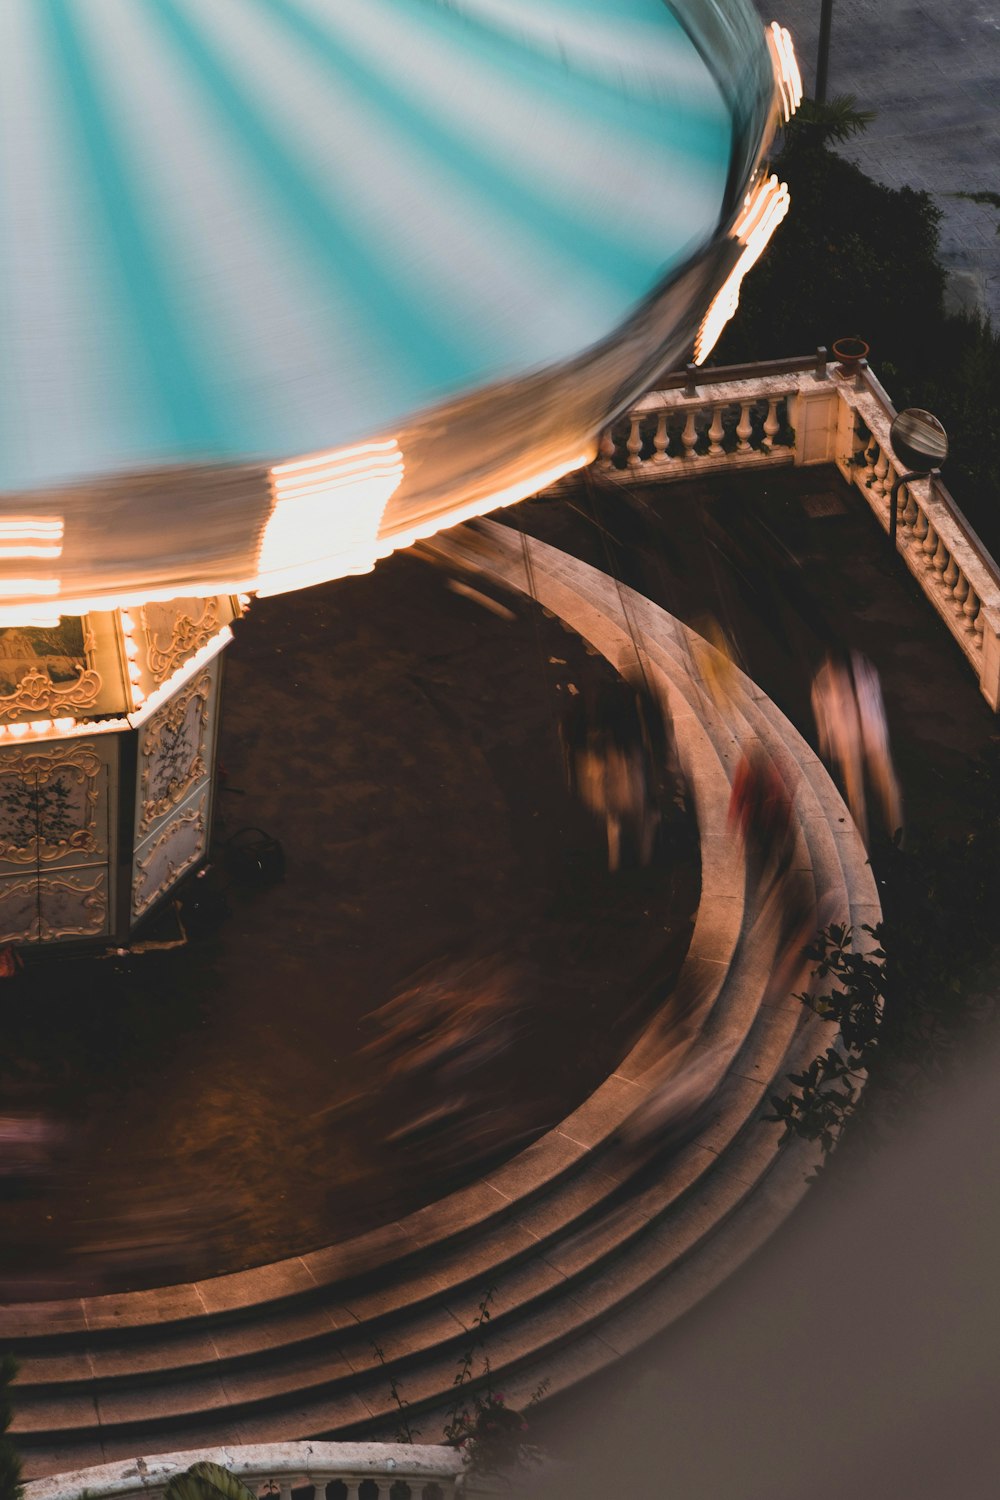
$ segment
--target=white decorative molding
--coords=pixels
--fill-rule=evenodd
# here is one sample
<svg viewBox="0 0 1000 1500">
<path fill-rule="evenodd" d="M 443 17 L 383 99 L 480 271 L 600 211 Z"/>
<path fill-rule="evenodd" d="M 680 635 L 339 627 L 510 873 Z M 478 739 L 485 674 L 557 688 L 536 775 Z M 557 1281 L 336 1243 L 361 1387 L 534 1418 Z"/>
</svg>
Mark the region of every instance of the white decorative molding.
<svg viewBox="0 0 1000 1500">
<path fill-rule="evenodd" d="M 222 622 L 219 596 L 205 598 L 182 599 L 168 603 L 149 603 L 140 607 L 138 612 L 145 642 L 148 671 L 159 686 L 218 634 Z"/>
<path fill-rule="evenodd" d="M 54 744 L 14 745 L 0 750 L 0 863 L 28 866 L 53 863 L 71 856 L 78 862 L 106 859 L 106 839 L 99 823 L 99 810 L 107 793 L 106 760 L 92 743 L 64 739 Z"/>
<path fill-rule="evenodd" d="M 413 1500 L 433 1495 L 449 1500 L 463 1491 L 464 1465 L 460 1452 L 441 1445 L 310 1441 L 259 1445 L 227 1446 L 140 1457 L 34 1480 L 25 1486 L 25 1500 L 115 1500 L 160 1500 L 171 1479 L 197 1462 L 211 1462 L 226 1468 L 258 1495 L 273 1496 L 276 1487 L 284 1498 L 294 1488 L 312 1485 L 318 1490 L 314 1500 L 322 1500 L 326 1485 L 335 1480 L 346 1482 L 348 1497 L 356 1497 L 360 1484 L 373 1479 L 386 1500 L 392 1485 L 408 1486 Z"/>
<path fill-rule="evenodd" d="M 208 755 L 214 680 L 211 670 L 205 670 L 188 682 L 145 723 L 140 733 L 137 838 L 141 842 L 161 818 L 186 797 L 208 773 Z"/>
<path fill-rule="evenodd" d="M 205 784 L 180 806 L 148 840 L 136 850 L 134 861 L 132 901 L 132 919 L 137 920 L 190 869 L 194 866 L 207 850 L 207 807 L 210 787 Z"/>
</svg>

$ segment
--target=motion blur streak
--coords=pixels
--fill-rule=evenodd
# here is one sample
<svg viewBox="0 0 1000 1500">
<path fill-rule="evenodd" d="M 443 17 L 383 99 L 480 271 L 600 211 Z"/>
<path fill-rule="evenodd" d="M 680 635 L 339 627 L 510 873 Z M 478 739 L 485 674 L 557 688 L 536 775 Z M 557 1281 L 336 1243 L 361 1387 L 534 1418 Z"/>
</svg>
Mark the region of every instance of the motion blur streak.
<svg viewBox="0 0 1000 1500">
<path fill-rule="evenodd" d="M 718 340 L 723 328 L 736 312 L 743 279 L 760 257 L 775 230 L 787 214 L 790 204 L 789 189 L 772 174 L 745 198 L 745 213 L 735 227 L 735 236 L 744 246 L 742 254 L 709 308 L 696 340 L 694 363 L 699 366 L 705 361 Z"/>
<path fill-rule="evenodd" d="M 369 571 L 375 562 L 377 534 L 385 506 L 404 478 L 404 461 L 395 440 L 349 448 L 277 466 L 270 470 L 275 504 L 261 543 L 257 592 L 264 596 L 324 581 L 344 573 Z"/>
</svg>

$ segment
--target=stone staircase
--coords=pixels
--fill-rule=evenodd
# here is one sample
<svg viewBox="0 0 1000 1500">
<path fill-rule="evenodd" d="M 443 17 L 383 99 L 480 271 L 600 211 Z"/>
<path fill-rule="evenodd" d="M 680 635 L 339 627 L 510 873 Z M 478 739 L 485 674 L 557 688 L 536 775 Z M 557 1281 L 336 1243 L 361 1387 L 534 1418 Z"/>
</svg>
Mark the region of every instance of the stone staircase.
<svg viewBox="0 0 1000 1500">
<path fill-rule="evenodd" d="M 0 1347 L 13 1349 L 21 1362 L 12 1432 L 31 1477 L 155 1451 L 297 1439 L 391 1437 L 400 1426 L 389 1377 L 409 1404 L 407 1418 L 434 1442 L 481 1301 L 491 1291 L 488 1349 L 495 1382 L 516 1405 L 543 1379 L 555 1394 L 642 1344 L 705 1295 L 766 1239 L 801 1196 L 814 1157 L 800 1141 L 779 1146 L 780 1129 L 760 1118 L 782 1077 L 830 1044 L 832 1030 L 786 994 L 773 994 L 771 940 L 726 821 L 730 781 L 744 744 L 757 739 L 797 790 L 797 871 L 814 891 L 820 922 L 849 919 L 857 929 L 880 920 L 876 892 L 861 842 L 829 777 L 796 731 L 748 679 L 740 675 L 722 712 L 696 674 L 696 639 L 670 615 L 584 564 L 495 523 L 482 522 L 433 539 L 432 551 L 456 570 L 469 566 L 501 587 L 527 591 L 620 668 L 632 667 L 640 640 L 646 669 L 670 699 L 681 760 L 699 819 L 703 896 L 680 982 L 699 998 L 689 1024 L 693 1056 L 710 1052 L 727 1060 L 705 1124 L 685 1144 L 658 1158 L 632 1156 L 621 1150 L 617 1132 L 648 1092 L 650 1074 L 673 1039 L 659 1016 L 612 1075 L 568 1118 L 485 1179 L 376 1233 L 269 1266 L 182 1286 L 0 1309 Z"/>
</svg>

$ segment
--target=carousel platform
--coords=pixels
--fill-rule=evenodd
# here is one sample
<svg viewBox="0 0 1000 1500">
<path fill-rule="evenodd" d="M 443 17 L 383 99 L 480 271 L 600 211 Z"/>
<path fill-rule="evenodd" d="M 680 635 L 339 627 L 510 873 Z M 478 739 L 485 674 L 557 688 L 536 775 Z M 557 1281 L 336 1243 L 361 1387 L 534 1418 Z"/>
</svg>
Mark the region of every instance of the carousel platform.
<svg viewBox="0 0 1000 1500">
<path fill-rule="evenodd" d="M 495 1378 L 515 1403 L 543 1379 L 553 1394 L 619 1358 L 700 1299 L 773 1232 L 804 1191 L 809 1154 L 779 1145 L 777 1128 L 761 1121 L 770 1087 L 824 1045 L 823 1024 L 771 984 L 772 957 L 757 894 L 724 828 L 729 785 L 743 747 L 755 741 L 798 786 L 796 875 L 828 920 L 876 921 L 879 905 L 863 849 L 827 773 L 782 713 L 744 677 L 722 714 L 692 668 L 693 635 L 663 610 L 576 559 L 496 525 L 435 542 L 456 568 L 473 557 L 496 601 L 508 609 L 526 585 L 544 608 L 600 654 L 592 660 L 624 667 L 640 634 L 651 674 L 670 697 L 680 755 L 697 812 L 701 897 L 678 984 L 697 995 L 695 1049 L 725 1059 L 708 1117 L 692 1140 L 658 1158 L 621 1152 L 618 1132 L 644 1096 L 671 1038 L 669 996 L 647 1007 L 624 1051 L 605 1051 L 605 1069 L 545 1131 L 456 1191 L 311 1250 L 226 1275 L 202 1275 L 164 1287 L 21 1302 L 2 1311 L 1 1336 L 22 1360 L 15 1433 L 32 1475 L 125 1456 L 153 1447 L 392 1432 L 399 1423 L 388 1383 L 395 1378 L 421 1431 L 430 1432 L 444 1407 L 480 1303 L 491 1294 L 490 1356 Z M 275 1003 L 275 1037 L 292 1011 L 303 973 L 293 966 Z M 634 937 L 619 930 L 616 952 L 623 973 L 636 956 Z M 266 1216 L 291 1223 L 297 1206 L 287 1198 Z M 195 1130 L 202 1092 L 192 1087 L 186 1107 Z M 559 1051 L 540 1051 L 539 1070 L 551 1077 Z M 294 1094 L 298 1110 L 315 1092 L 305 1080 Z M 304 1069 L 314 1066 L 300 1036 L 293 1040 Z M 247 1129 L 258 1090 L 245 1088 Z M 563 632 L 560 655 L 565 661 L 575 636 Z M 253 944 L 247 943 L 247 976 L 253 973 Z M 564 1016 L 560 1050 L 570 1042 Z"/>
<path fill-rule="evenodd" d="M 808 663 L 837 627 L 840 642 L 868 653 L 881 671 L 911 827 L 945 835 L 961 825 L 957 771 L 995 732 L 995 722 L 931 614 L 873 539 L 869 522 L 838 478 L 790 470 L 725 488 L 691 485 L 601 509 L 607 537 L 579 518 L 588 498 L 579 486 L 520 512 L 522 526 L 560 546 L 528 545 L 534 595 L 573 632 L 533 610 L 545 653 L 570 661 L 583 636 L 602 654 L 586 659 L 595 670 L 630 653 L 635 629 L 671 698 L 698 809 L 702 895 L 685 962 L 715 979 L 702 990 L 701 1043 L 731 1048 L 709 1123 L 677 1152 L 654 1162 L 624 1162 L 614 1140 L 664 1042 L 653 1005 L 627 1048 L 534 1140 L 456 1191 L 356 1233 L 351 1223 L 325 1246 L 220 1277 L 203 1274 L 134 1292 L 63 1296 L 43 1293 L 2 1309 L 0 1336 L 22 1359 L 14 1431 L 31 1475 L 162 1449 L 300 1436 L 392 1435 L 399 1426 L 388 1383 L 394 1377 L 423 1436 L 432 1437 L 481 1300 L 492 1288 L 491 1359 L 497 1383 L 514 1402 L 545 1378 L 553 1397 L 644 1344 L 733 1272 L 799 1202 L 809 1164 L 759 1120 L 768 1090 L 822 1042 L 805 1027 L 800 1005 L 768 993 L 769 955 L 755 946 L 755 897 L 717 828 L 738 746 L 755 737 L 784 768 L 800 767 L 798 873 L 830 909 L 863 922 L 877 913 L 870 871 L 833 787 L 793 725 L 807 701 Z M 723 724 L 713 713 L 691 668 L 690 635 L 653 598 L 682 616 L 711 607 L 741 642 L 748 665 L 772 696 L 744 679 Z M 461 646 L 480 693 L 494 691 L 481 632 L 513 625 L 443 586 L 442 577 L 413 559 L 396 558 L 364 586 L 385 582 L 387 620 L 409 587 L 434 586 L 469 625 Z M 517 531 L 489 528 L 494 576 L 478 585 L 515 614 L 526 578 L 524 546 Z M 266 607 L 301 609 L 272 648 L 295 659 L 315 632 L 307 601 L 327 598 L 325 590 Z M 281 993 L 268 993 L 275 1037 L 304 978 L 297 963 Z M 239 916 L 246 939 L 246 1006 L 261 966 L 249 919 Z M 230 744 L 253 757 L 254 724 L 234 721 Z M 766 550 L 786 563 L 799 584 L 778 592 Z M 261 1082 L 248 1075 L 243 1119 L 251 1129 Z M 561 1052 L 548 1047 L 535 1058 L 539 1073 L 552 1081 Z M 302 685 L 294 669 L 269 680 L 290 700 Z M 483 534 L 455 533 L 438 546 L 474 544 L 482 567 Z M 563 1019 L 562 1048 L 572 1043 L 582 1014 L 579 1006 Z M 176 1107 L 193 1118 L 206 1091 L 192 1090 Z M 375 682 L 359 672 L 355 691 L 378 700 Z M 378 615 L 355 614 L 352 629 L 369 634 Z M 271 1204 L 263 1217 L 287 1227 L 292 1216 Z M 739 565 L 719 553 L 724 522 Z M 268 898 L 255 897 L 259 939 Z M 533 761 L 520 789 L 529 792 L 538 774 Z M 524 743 L 511 745 L 512 763 L 524 763 Z M 295 1097 L 313 1103 L 309 1078 Z M 233 787 L 247 763 L 232 759 Z M 553 693 L 541 694 L 548 725 Z M 537 788 L 544 806 L 554 783 Z"/>
</svg>

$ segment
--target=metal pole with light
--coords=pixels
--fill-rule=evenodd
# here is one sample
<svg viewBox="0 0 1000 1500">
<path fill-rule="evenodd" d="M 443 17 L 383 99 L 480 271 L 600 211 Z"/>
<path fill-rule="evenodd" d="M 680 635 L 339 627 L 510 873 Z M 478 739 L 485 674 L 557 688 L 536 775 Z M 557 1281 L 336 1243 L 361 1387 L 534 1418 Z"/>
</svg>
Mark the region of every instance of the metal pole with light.
<svg viewBox="0 0 1000 1500">
<path fill-rule="evenodd" d="M 930 413 L 920 408 L 908 408 L 894 418 L 890 431 L 890 443 L 896 457 L 907 471 L 897 475 L 893 481 L 889 505 L 889 536 L 892 547 L 896 548 L 898 520 L 897 499 L 900 486 L 910 480 L 937 474 L 948 456 L 948 438 L 943 425 Z"/>
<path fill-rule="evenodd" d="M 826 101 L 830 40 L 832 18 L 833 0 L 821 0 L 821 8 L 814 97 L 816 103 L 823 105 Z"/>
</svg>

